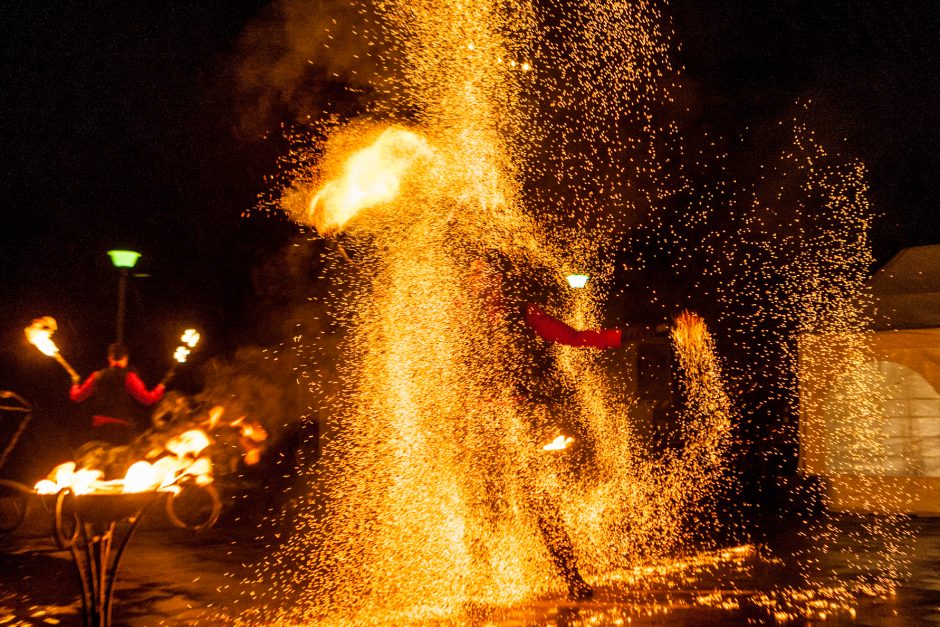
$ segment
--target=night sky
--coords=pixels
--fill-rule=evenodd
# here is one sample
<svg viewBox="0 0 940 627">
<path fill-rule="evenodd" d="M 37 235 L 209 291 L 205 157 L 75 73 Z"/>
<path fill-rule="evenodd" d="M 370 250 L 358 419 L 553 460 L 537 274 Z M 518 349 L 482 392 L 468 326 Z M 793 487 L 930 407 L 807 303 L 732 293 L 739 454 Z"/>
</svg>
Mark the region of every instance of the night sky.
<svg viewBox="0 0 940 627">
<path fill-rule="evenodd" d="M 251 272 L 287 242 L 293 229 L 282 221 L 259 214 L 246 217 L 286 148 L 280 127 L 324 107 L 344 108 L 344 86 L 326 80 L 328 60 L 317 60 L 297 76 L 304 98 L 285 97 L 283 90 L 265 90 L 265 68 L 284 41 L 258 39 L 280 14 L 266 2 L 188 2 L 4 3 L 0 16 L 3 43 L 0 61 L 0 146 L 3 152 L 0 295 L 3 305 L 0 389 L 11 389 L 47 407 L 58 407 L 68 388 L 67 376 L 26 344 L 21 330 L 37 315 L 53 315 L 60 321 L 59 344 L 83 374 L 102 365 L 103 351 L 114 332 L 117 275 L 104 253 L 111 247 L 133 247 L 144 255 L 129 293 L 128 339 L 147 382 L 156 382 L 168 362 L 179 324 L 192 323 L 207 331 L 206 353 L 223 354 L 252 337 L 260 307 Z M 869 165 L 872 200 L 879 216 L 872 240 L 880 263 L 905 246 L 940 242 L 940 222 L 934 203 L 940 192 L 940 112 L 940 2 L 828 1 L 678 0 L 669 8 L 683 82 L 693 101 L 694 131 L 727 143 L 731 168 L 761 154 L 764 133 L 811 101 L 809 122 L 842 154 L 863 159 Z"/>
</svg>

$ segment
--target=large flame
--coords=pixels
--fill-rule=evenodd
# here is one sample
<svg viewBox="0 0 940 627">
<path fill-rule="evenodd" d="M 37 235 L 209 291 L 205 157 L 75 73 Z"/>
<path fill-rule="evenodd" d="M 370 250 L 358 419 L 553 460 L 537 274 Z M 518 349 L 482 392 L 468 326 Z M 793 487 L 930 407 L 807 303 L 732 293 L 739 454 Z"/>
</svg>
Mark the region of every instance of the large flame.
<svg viewBox="0 0 940 627">
<path fill-rule="evenodd" d="M 100 470 L 85 469 L 77 470 L 75 462 L 66 462 L 55 467 L 47 479 L 42 480 L 35 485 L 34 489 L 41 494 L 53 494 L 65 488 L 70 488 L 74 494 L 85 494 L 96 490 L 95 486 L 100 483 L 104 472 Z"/>
<path fill-rule="evenodd" d="M 196 429 L 190 430 L 172 438 L 166 443 L 165 448 L 179 457 L 185 457 L 189 455 L 197 455 L 211 443 L 205 431 Z"/>
<path fill-rule="evenodd" d="M 46 479 L 39 481 L 34 488 L 39 494 L 54 494 L 65 488 L 71 489 L 75 494 L 159 491 L 178 491 L 182 480 L 193 481 L 198 485 L 203 486 L 213 482 L 216 470 L 211 459 L 222 450 L 239 454 L 244 465 L 251 466 L 260 461 L 269 437 L 267 429 L 243 415 L 232 420 L 226 420 L 224 406 L 214 406 L 205 413 L 204 419 L 191 421 L 190 428 L 176 432 L 144 433 L 132 447 L 146 442 L 147 447 L 134 449 L 145 451 L 130 465 L 123 479 L 104 480 L 104 471 L 90 466 L 101 462 L 94 459 L 78 471 L 75 461 L 57 465 Z M 222 455 L 219 470 L 224 476 L 227 466 L 226 455 Z"/>
<path fill-rule="evenodd" d="M 44 354 L 48 356 L 54 356 L 58 353 L 58 349 L 52 340 L 52 335 L 57 328 L 56 320 L 48 315 L 40 318 L 35 319 L 29 327 L 25 328 L 25 333 L 29 342 L 35 346 Z"/>
<path fill-rule="evenodd" d="M 329 235 L 341 231 L 349 221 L 364 209 L 392 201 L 398 195 L 402 179 L 411 166 L 420 159 L 432 156 L 433 152 L 425 138 L 413 132 L 401 128 L 391 127 L 382 132 L 372 144 L 352 154 L 345 162 L 340 176 L 325 183 L 310 200 L 307 210 L 307 221 L 312 223 L 320 234 Z"/>
<path fill-rule="evenodd" d="M 150 491 L 177 491 L 179 482 L 185 478 L 190 478 L 200 485 L 206 485 L 213 481 L 211 460 L 203 452 L 212 444 L 210 437 L 201 429 L 192 429 L 167 440 L 164 451 L 157 452 L 162 456 L 153 463 L 143 460 L 137 461 L 130 466 L 123 479 L 109 481 L 103 480 L 104 472 L 98 469 L 84 468 L 77 470 L 75 462 L 66 462 L 55 467 L 48 478 L 38 482 L 33 488 L 40 494 L 54 494 L 66 488 L 78 495 L 96 492 L 114 493 L 119 492 L 130 493 Z"/>
<path fill-rule="evenodd" d="M 137 461 L 128 470 L 124 479 L 123 492 L 127 493 L 148 491 L 159 485 L 156 471 L 153 465 L 145 461 Z"/>
</svg>

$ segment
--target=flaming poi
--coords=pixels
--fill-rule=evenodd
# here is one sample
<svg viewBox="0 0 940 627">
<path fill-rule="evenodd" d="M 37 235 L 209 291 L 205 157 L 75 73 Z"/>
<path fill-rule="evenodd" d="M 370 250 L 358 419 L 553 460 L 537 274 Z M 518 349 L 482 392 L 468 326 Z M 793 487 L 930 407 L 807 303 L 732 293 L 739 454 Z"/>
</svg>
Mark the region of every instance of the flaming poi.
<svg viewBox="0 0 940 627">
<path fill-rule="evenodd" d="M 166 384 L 174 375 L 176 366 L 186 362 L 193 349 L 198 343 L 201 337 L 198 331 L 191 328 L 185 330 L 180 339 L 181 344 L 176 347 L 173 354 L 173 358 L 174 362 L 163 378 L 162 383 Z"/>
<path fill-rule="evenodd" d="M 33 320 L 32 324 L 24 329 L 28 341 L 39 349 L 42 353 L 55 359 L 69 374 L 74 382 L 80 379 L 79 375 L 69 363 L 61 355 L 58 348 L 52 340 L 52 335 L 57 329 L 57 324 L 54 318 L 50 316 L 45 316 Z"/>
<path fill-rule="evenodd" d="M 181 344 L 175 350 L 173 356 L 174 360 L 178 363 L 185 363 L 192 350 L 198 343 L 201 337 L 198 331 L 194 329 L 186 329 L 180 338 Z"/>
</svg>

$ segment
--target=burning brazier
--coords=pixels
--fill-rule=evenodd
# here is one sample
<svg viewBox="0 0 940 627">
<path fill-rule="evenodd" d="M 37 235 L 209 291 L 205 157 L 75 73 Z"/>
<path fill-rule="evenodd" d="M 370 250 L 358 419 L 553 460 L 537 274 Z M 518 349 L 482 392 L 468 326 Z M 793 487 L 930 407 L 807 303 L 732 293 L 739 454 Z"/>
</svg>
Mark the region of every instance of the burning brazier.
<svg viewBox="0 0 940 627">
<path fill-rule="evenodd" d="M 207 435 L 198 429 L 180 434 L 167 443 L 167 454 L 154 463 L 139 461 L 131 465 L 123 479 L 104 480 L 102 471 L 86 469 L 76 470 L 73 462 L 62 464 L 35 487 L 53 518 L 53 537 L 59 547 L 70 552 L 78 576 L 85 624 L 98 627 L 110 625 L 114 586 L 121 559 L 131 538 L 145 516 L 158 504 L 163 503 L 168 518 L 174 525 L 196 531 L 210 527 L 217 519 L 221 509 L 221 500 L 212 482 L 211 463 L 199 454 L 210 444 Z M 189 521 L 178 515 L 175 504 L 179 496 L 194 490 L 202 491 L 209 505 L 204 517 L 197 521 Z"/>
</svg>

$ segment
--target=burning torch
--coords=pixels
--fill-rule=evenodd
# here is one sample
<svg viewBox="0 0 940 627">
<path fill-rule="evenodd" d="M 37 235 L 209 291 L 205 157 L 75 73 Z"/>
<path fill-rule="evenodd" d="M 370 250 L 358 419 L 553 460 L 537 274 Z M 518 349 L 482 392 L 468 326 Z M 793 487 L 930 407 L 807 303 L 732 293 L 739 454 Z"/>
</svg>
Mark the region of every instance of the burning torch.
<svg viewBox="0 0 940 627">
<path fill-rule="evenodd" d="M 186 362 L 192 350 L 198 343 L 201 337 L 198 331 L 194 329 L 186 329 L 180 339 L 181 344 L 176 347 L 173 355 L 174 363 L 161 380 L 161 384 L 165 386 L 175 374 L 176 367 L 181 364 Z"/>
<path fill-rule="evenodd" d="M 61 355 L 58 348 L 52 340 L 52 334 L 56 331 L 57 327 L 56 321 L 51 316 L 45 316 L 40 318 L 35 319 L 29 327 L 25 328 L 25 333 L 28 341 L 39 349 L 42 353 L 55 359 L 69 374 L 73 382 L 78 384 L 80 377 L 71 365 Z"/>
</svg>

